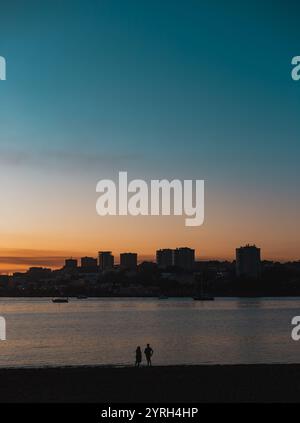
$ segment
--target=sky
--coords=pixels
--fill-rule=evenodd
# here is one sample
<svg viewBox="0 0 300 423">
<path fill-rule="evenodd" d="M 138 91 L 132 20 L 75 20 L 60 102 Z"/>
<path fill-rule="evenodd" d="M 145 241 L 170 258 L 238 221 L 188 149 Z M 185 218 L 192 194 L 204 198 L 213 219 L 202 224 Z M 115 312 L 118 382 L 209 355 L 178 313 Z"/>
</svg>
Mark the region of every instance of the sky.
<svg viewBox="0 0 300 423">
<path fill-rule="evenodd" d="M 296 1 L 231 1 L 112 0 L 68 1 L 2 0 L 0 18 L 0 54 L 7 60 L 7 81 L 0 81 L 0 269 L 4 273 L 24 269 L 31 265 L 60 266 L 65 256 L 95 255 L 100 250 L 112 250 L 116 256 L 123 251 L 137 251 L 141 258 L 152 258 L 157 248 L 185 246 L 194 247 L 198 258 L 232 259 L 238 246 L 252 242 L 261 247 L 263 259 L 300 260 L 300 234 L 298 220 L 300 207 L 299 188 L 300 83 L 291 79 L 291 58 L 300 54 L 298 15 L 300 7 Z M 183 217 L 101 217 L 96 214 L 96 184 L 99 179 L 116 179 L 119 171 L 128 171 L 128 179 L 205 179 L 205 221 L 202 227 L 186 228 Z"/>
</svg>

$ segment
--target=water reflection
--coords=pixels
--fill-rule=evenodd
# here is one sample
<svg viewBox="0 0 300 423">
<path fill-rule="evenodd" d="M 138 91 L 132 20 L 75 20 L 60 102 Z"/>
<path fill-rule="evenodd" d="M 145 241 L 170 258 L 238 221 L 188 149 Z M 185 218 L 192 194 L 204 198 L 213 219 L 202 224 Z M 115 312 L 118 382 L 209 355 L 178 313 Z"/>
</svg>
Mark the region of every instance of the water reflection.
<svg viewBox="0 0 300 423">
<path fill-rule="evenodd" d="M 50 299 L 0 299 L 0 314 L 7 318 L 8 341 L 1 343 L 0 366 L 18 366 L 92 364 L 131 364 L 134 360 L 136 344 L 144 347 L 148 342 L 154 347 L 155 353 L 153 358 L 154 364 L 248 363 L 265 362 L 299 362 L 300 343 L 291 340 L 291 318 L 300 313 L 300 298 L 289 298 L 277 299 L 273 298 L 245 299 L 229 298 L 206 302 L 194 301 L 190 298 L 161 300 L 155 298 L 141 299 L 90 299 L 82 301 L 73 299 L 67 304 L 52 304 Z"/>
</svg>

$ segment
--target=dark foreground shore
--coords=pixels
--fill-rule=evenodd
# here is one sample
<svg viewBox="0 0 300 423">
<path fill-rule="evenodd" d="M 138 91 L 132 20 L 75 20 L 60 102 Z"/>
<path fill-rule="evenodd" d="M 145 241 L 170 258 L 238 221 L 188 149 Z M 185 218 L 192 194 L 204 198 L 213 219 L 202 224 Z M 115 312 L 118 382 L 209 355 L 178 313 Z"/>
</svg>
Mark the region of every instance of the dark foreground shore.
<svg viewBox="0 0 300 423">
<path fill-rule="evenodd" d="M 147 368 L 80 367 L 33 369 L 0 369 L 0 402 L 92 402 L 101 403 L 124 402 L 158 402 L 162 403 L 171 402 L 299 402 L 300 396 L 300 365 L 226 365 L 222 366 L 166 366 Z"/>
</svg>

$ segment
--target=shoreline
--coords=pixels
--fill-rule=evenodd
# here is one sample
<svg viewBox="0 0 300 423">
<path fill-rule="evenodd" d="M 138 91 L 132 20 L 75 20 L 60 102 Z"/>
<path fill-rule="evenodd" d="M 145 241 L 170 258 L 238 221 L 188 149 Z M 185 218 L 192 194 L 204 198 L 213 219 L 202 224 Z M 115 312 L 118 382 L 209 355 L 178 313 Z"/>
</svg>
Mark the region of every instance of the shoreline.
<svg viewBox="0 0 300 423">
<path fill-rule="evenodd" d="M 124 403 L 153 402 L 161 403 L 174 402 L 204 403 L 225 402 L 298 402 L 300 397 L 300 364 L 251 364 L 213 365 L 189 365 L 161 366 L 134 368 L 135 367 L 93 366 L 47 367 L 39 368 L 0 368 L 0 403 L 101 403 L 109 403 L 120 402 Z"/>
<path fill-rule="evenodd" d="M 151 295 L 122 295 L 107 295 L 87 296 L 87 298 L 82 299 L 77 297 L 76 295 L 66 295 L 61 297 L 65 298 L 74 299 L 80 301 L 85 301 L 95 299 L 106 299 L 110 298 L 127 299 L 155 299 L 163 301 L 167 301 L 169 299 L 187 299 L 194 300 L 194 295 L 184 295 L 178 296 L 174 295 L 170 295 L 166 298 L 160 300 L 159 296 Z M 273 294 L 241 295 L 227 294 L 229 295 L 221 294 L 214 294 L 214 298 L 223 299 L 221 298 L 228 299 L 243 298 L 247 299 L 266 298 L 272 298 L 276 299 L 281 298 L 300 298 L 300 294 L 291 295 L 290 292 L 286 294 L 279 294 L 277 295 Z M 62 296 L 48 295 L 33 296 L 29 295 L 0 295 L 0 299 L 49 299 L 58 298 Z"/>
</svg>

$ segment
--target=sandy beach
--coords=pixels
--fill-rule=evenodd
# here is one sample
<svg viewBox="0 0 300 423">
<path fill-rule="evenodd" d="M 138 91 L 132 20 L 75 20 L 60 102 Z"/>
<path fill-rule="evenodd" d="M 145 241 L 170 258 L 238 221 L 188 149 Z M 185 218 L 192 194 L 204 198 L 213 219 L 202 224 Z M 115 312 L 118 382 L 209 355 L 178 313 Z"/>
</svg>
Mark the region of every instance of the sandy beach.
<svg viewBox="0 0 300 423">
<path fill-rule="evenodd" d="M 167 366 L 137 369 L 132 367 L 117 368 L 113 367 L 78 367 L 27 369 L 0 369 L 0 403 L 23 402 L 39 403 L 44 402 L 72 403 L 77 402 L 101 403 L 125 402 L 190 402 L 194 403 L 217 402 L 298 402 L 300 397 L 300 364 L 278 364 L 272 365 L 174 366 Z"/>
</svg>

